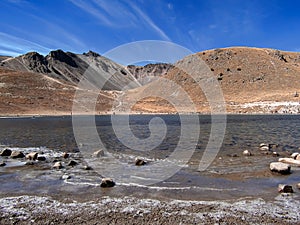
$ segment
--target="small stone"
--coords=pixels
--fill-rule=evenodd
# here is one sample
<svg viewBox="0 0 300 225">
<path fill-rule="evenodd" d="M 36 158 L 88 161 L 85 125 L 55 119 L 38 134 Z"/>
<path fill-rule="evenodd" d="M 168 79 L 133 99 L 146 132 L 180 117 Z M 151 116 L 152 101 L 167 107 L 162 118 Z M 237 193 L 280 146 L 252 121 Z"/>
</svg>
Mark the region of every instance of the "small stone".
<svg viewBox="0 0 300 225">
<path fill-rule="evenodd" d="M 93 170 L 93 168 L 87 165 L 86 165 L 82 168 L 85 170 Z"/>
<path fill-rule="evenodd" d="M 94 152 L 93 155 L 95 157 L 99 158 L 104 156 L 104 150 L 100 149 L 100 150 Z"/>
<path fill-rule="evenodd" d="M 6 165 L 6 163 L 1 161 L 0 163 L 0 167 L 2 167 Z"/>
<path fill-rule="evenodd" d="M 66 159 L 67 158 L 69 157 L 69 153 L 65 152 L 62 154 L 62 157 Z"/>
<path fill-rule="evenodd" d="M 293 193 L 294 192 L 292 186 L 285 184 L 279 184 L 278 187 L 278 192 L 283 193 Z"/>
<path fill-rule="evenodd" d="M 100 186 L 104 188 L 112 187 L 115 186 L 115 183 L 112 178 L 102 178 L 102 180 Z"/>
<path fill-rule="evenodd" d="M 291 158 L 296 159 L 299 154 L 300 153 L 296 152 L 292 154 L 291 157 Z"/>
<path fill-rule="evenodd" d="M 244 150 L 243 153 L 244 156 L 251 156 L 252 155 L 250 151 L 248 150 Z"/>
<path fill-rule="evenodd" d="M 272 156 L 277 157 L 281 155 L 277 152 L 273 152 L 272 155 Z"/>
<path fill-rule="evenodd" d="M 18 151 L 12 151 L 11 155 L 9 156 L 12 158 L 23 158 L 26 156 L 22 153 L 24 152 Z"/>
<path fill-rule="evenodd" d="M 38 156 L 37 159 L 39 161 L 46 161 L 46 157 L 44 156 Z"/>
<path fill-rule="evenodd" d="M 297 154 L 296 160 L 300 161 L 300 153 L 298 156 Z"/>
<path fill-rule="evenodd" d="M 260 146 L 260 150 L 265 151 L 269 151 L 269 147 L 267 146 L 262 146 L 261 148 Z"/>
<path fill-rule="evenodd" d="M 4 156 L 10 156 L 12 152 L 13 151 L 9 149 L 5 149 L 0 153 L 0 156 L 6 157 Z"/>
<path fill-rule="evenodd" d="M 291 170 L 291 166 L 287 164 L 280 162 L 273 162 L 271 163 L 270 164 L 270 169 L 272 172 L 276 172 L 282 174 L 290 174 Z"/>
<path fill-rule="evenodd" d="M 135 165 L 137 166 L 141 166 L 146 164 L 146 162 L 142 159 L 137 158 L 135 161 Z"/>
<path fill-rule="evenodd" d="M 64 174 L 61 178 L 64 180 L 70 179 L 72 177 L 70 175 Z"/>
<path fill-rule="evenodd" d="M 297 186 L 298 189 L 300 189 L 300 183 L 298 183 Z"/>
<path fill-rule="evenodd" d="M 38 156 L 38 153 L 36 152 L 30 152 L 32 153 L 28 153 L 26 156 L 26 159 L 32 160 L 36 160 Z"/>
<path fill-rule="evenodd" d="M 71 166 L 73 166 L 71 167 L 78 165 L 78 162 L 77 162 L 73 160 L 70 160 L 72 161 L 68 161 L 70 162 L 66 165 Z"/>
<path fill-rule="evenodd" d="M 268 146 L 268 144 L 264 143 L 262 143 L 258 146 L 261 147 Z"/>
<path fill-rule="evenodd" d="M 62 163 L 60 162 L 55 162 L 53 166 L 51 167 L 54 169 L 59 169 L 63 168 Z"/>
</svg>

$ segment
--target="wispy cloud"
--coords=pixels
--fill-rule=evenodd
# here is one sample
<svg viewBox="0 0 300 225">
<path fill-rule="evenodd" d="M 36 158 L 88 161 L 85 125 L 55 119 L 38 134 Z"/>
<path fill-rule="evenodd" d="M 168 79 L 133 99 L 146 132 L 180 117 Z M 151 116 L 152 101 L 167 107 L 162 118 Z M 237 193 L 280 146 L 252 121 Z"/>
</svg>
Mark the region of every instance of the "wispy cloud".
<svg viewBox="0 0 300 225">
<path fill-rule="evenodd" d="M 49 53 L 50 49 L 37 43 L 26 40 L 12 35 L 6 33 L 0 32 L 0 55 L 8 55 L 6 54 L 13 56 L 19 55 L 25 53 L 25 52 L 36 51 L 41 52 L 39 53 L 44 54 Z"/>
<path fill-rule="evenodd" d="M 165 32 L 156 25 L 148 15 L 135 5 L 133 3 L 129 3 L 133 10 L 137 13 L 138 13 L 141 18 L 156 32 L 165 40 L 170 41 L 172 40 L 167 36 Z"/>
<path fill-rule="evenodd" d="M 138 7 L 133 3 L 129 1 L 124 3 L 117 1 L 113 1 L 93 0 L 93 2 L 88 2 L 81 0 L 68 0 L 73 4 L 94 17 L 104 25 L 115 29 L 120 28 L 128 27 L 135 28 L 143 23 L 146 28 L 150 28 L 151 31 L 157 34 L 164 40 L 170 41 L 171 40 L 165 32 L 156 24 L 153 21 L 142 9 Z"/>
</svg>

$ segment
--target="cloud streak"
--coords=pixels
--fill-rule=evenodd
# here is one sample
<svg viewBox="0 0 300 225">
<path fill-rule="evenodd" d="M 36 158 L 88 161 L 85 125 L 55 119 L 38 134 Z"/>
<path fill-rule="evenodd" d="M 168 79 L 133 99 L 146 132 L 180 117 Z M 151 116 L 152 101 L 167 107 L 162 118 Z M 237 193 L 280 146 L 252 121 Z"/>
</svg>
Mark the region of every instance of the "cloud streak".
<svg viewBox="0 0 300 225">
<path fill-rule="evenodd" d="M 36 51 L 40 52 L 42 54 L 47 54 L 50 50 L 50 49 L 37 43 L 26 40 L 12 35 L 6 33 L 0 32 L 0 55 L 5 55 L 16 56 L 25 53 L 25 52 Z"/>
<path fill-rule="evenodd" d="M 113 1 L 107 1 L 97 0 L 93 0 L 93 4 L 85 2 L 81 0 L 68 0 L 73 4 L 94 17 L 104 25 L 113 28 L 121 28 L 128 27 L 135 28 L 141 24 L 141 20 L 145 24 L 148 29 L 153 32 L 160 36 L 163 40 L 171 41 L 168 35 L 156 24 L 153 21 L 147 14 L 134 4 L 131 2 L 127 2 L 123 4 L 121 2 Z"/>
</svg>

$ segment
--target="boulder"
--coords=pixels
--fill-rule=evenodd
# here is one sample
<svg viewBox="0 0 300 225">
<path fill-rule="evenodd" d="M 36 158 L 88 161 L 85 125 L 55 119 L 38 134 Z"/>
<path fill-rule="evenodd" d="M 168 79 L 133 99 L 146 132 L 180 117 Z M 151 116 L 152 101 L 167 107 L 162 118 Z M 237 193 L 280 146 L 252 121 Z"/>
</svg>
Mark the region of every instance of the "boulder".
<svg viewBox="0 0 300 225">
<path fill-rule="evenodd" d="M 112 187 L 115 186 L 115 183 L 112 178 L 102 178 L 102 180 L 100 186 L 104 188 Z"/>
<path fill-rule="evenodd" d="M 38 156 L 38 153 L 36 152 L 30 152 L 32 153 L 28 153 L 26 156 L 26 159 L 33 160 L 37 160 Z"/>
<path fill-rule="evenodd" d="M 137 166 L 141 166 L 146 164 L 146 161 L 142 160 L 144 159 L 137 158 L 135 161 L 135 165 Z"/>
<path fill-rule="evenodd" d="M 300 160 L 296 160 L 291 158 L 279 158 L 278 161 L 281 162 L 289 164 L 294 164 L 292 165 L 300 166 Z"/>
<path fill-rule="evenodd" d="M 9 149 L 5 149 L 1 151 L 0 156 L 10 156 L 12 152 L 13 151 Z"/>
<path fill-rule="evenodd" d="M 77 162 L 73 160 L 70 160 L 72 161 L 68 161 L 70 162 L 66 165 L 71 166 L 73 166 L 71 167 L 78 165 L 78 162 Z"/>
<path fill-rule="evenodd" d="M 62 154 L 62 157 L 66 159 L 67 158 L 69 157 L 69 153 L 65 152 Z"/>
<path fill-rule="evenodd" d="M 61 178 L 61 179 L 66 180 L 71 178 L 71 176 L 66 174 L 64 174 Z"/>
<path fill-rule="evenodd" d="M 0 167 L 2 167 L 6 165 L 6 163 L 2 161 L 0 161 Z"/>
<path fill-rule="evenodd" d="M 244 150 L 243 153 L 244 156 L 251 156 L 253 154 L 248 150 Z"/>
<path fill-rule="evenodd" d="M 293 193 L 294 192 L 292 186 L 285 184 L 279 184 L 278 187 L 278 192 L 283 193 Z"/>
<path fill-rule="evenodd" d="M 37 159 L 39 161 L 46 161 L 46 157 L 44 156 L 39 156 L 38 154 Z"/>
<path fill-rule="evenodd" d="M 22 153 L 24 152 L 18 151 L 12 151 L 11 155 L 9 156 L 12 158 L 23 158 L 26 156 Z"/>
<path fill-rule="evenodd" d="M 296 159 L 299 154 L 298 152 L 294 152 L 296 153 L 291 154 L 291 158 Z"/>
<path fill-rule="evenodd" d="M 282 174 L 289 174 L 291 171 L 291 166 L 287 164 L 280 162 L 273 162 L 271 163 L 270 164 L 270 169 L 272 172 L 276 172 Z"/>
<path fill-rule="evenodd" d="M 62 163 L 60 162 L 55 162 L 53 166 L 51 167 L 54 169 L 59 169 L 63 168 Z"/>
<path fill-rule="evenodd" d="M 99 158 L 104 156 L 104 150 L 100 149 L 100 150 L 94 152 L 93 155 L 95 157 Z"/>
</svg>

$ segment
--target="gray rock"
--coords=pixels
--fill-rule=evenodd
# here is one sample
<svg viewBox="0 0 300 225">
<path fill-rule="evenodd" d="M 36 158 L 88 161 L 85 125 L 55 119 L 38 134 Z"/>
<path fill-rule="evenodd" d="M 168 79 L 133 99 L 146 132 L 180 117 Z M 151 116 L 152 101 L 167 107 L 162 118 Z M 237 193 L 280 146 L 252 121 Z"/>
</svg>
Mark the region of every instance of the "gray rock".
<svg viewBox="0 0 300 225">
<path fill-rule="evenodd" d="M 292 186 L 285 184 L 279 184 L 278 187 L 278 192 L 283 193 L 293 193 L 294 192 Z"/>
<path fill-rule="evenodd" d="M 53 166 L 51 167 L 54 169 L 59 169 L 63 168 L 62 163 L 60 162 L 55 162 Z"/>
<path fill-rule="evenodd" d="M 28 153 L 26 156 L 26 159 L 32 160 L 36 160 L 38 157 L 38 153 L 36 152 L 30 152 L 32 153 Z"/>
<path fill-rule="evenodd" d="M 71 166 L 73 166 L 71 167 L 78 165 L 78 162 L 77 162 L 73 160 L 70 160 L 72 161 L 68 161 L 70 162 L 66 165 Z"/>
<path fill-rule="evenodd" d="M 291 158 L 296 159 L 299 154 L 300 153 L 296 152 L 292 154 L 291 157 Z"/>
<path fill-rule="evenodd" d="M 18 151 L 12 151 L 11 155 L 9 156 L 12 158 L 23 158 L 26 156 L 22 153 L 24 152 Z"/>
<path fill-rule="evenodd" d="M 100 149 L 100 150 L 94 152 L 93 155 L 95 157 L 99 158 L 104 156 L 104 150 Z"/>
<path fill-rule="evenodd" d="M 248 150 L 244 150 L 243 153 L 244 156 L 251 156 L 253 154 Z"/>
<path fill-rule="evenodd" d="M 69 158 L 69 153 L 65 152 L 62 154 L 62 157 L 66 159 L 67 158 Z"/>
<path fill-rule="evenodd" d="M 72 177 L 70 175 L 64 174 L 61 178 L 64 180 L 70 179 Z"/>
<path fill-rule="evenodd" d="M 0 156 L 6 157 L 4 156 L 10 156 L 12 152 L 12 150 L 8 149 L 3 149 L 5 150 L 1 151 Z"/>
<path fill-rule="evenodd" d="M 135 165 L 137 166 L 141 166 L 147 164 L 146 161 L 142 160 L 144 159 L 137 158 L 135 161 Z"/>
<path fill-rule="evenodd" d="M 44 156 L 37 156 L 37 160 L 40 161 L 46 161 L 46 157 Z"/>
<path fill-rule="evenodd" d="M 112 178 L 102 178 L 102 180 L 100 186 L 104 188 L 112 187 L 115 186 L 115 183 Z"/>
<path fill-rule="evenodd" d="M 270 164 L 270 169 L 272 172 L 276 172 L 282 174 L 289 174 L 291 171 L 291 166 L 287 164 L 280 162 L 273 162 L 271 163 Z"/>
</svg>

